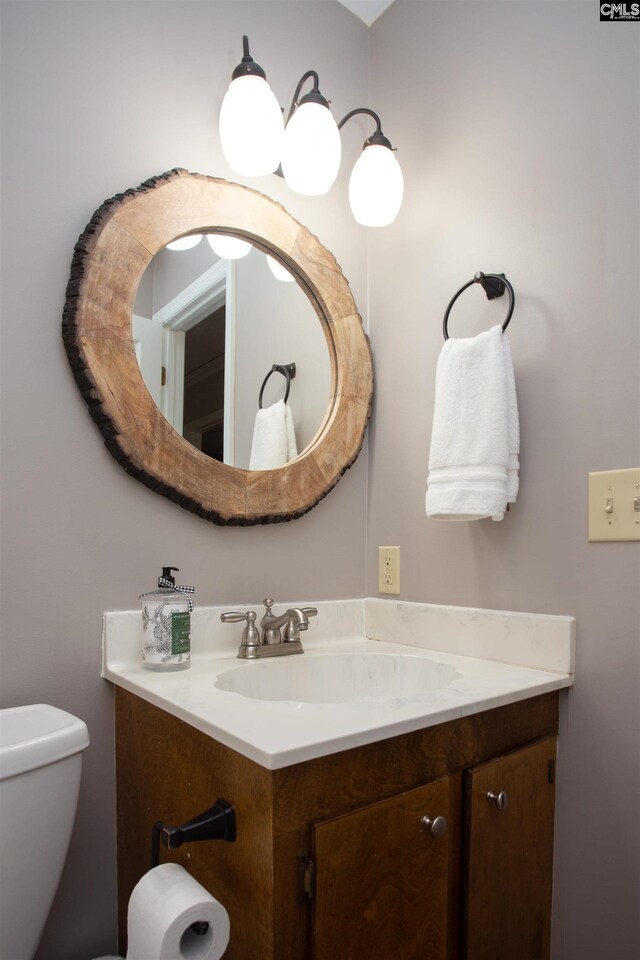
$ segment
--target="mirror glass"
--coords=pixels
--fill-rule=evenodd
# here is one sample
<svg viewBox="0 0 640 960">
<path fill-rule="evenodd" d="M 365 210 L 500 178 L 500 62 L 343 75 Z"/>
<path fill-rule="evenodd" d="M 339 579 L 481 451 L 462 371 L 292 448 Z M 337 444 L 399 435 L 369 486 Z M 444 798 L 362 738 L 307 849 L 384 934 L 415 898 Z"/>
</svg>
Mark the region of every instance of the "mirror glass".
<svg viewBox="0 0 640 960">
<path fill-rule="evenodd" d="M 269 262 L 264 252 L 246 242 L 214 234 L 185 237 L 162 248 L 151 261 L 141 278 L 133 310 L 133 334 L 136 354 L 145 384 L 161 413 L 183 437 L 205 454 L 228 465 L 250 470 L 252 446 L 264 441 L 257 434 L 256 416 L 263 384 L 262 408 L 277 418 L 283 411 L 272 406 L 286 398 L 287 376 L 271 367 L 295 364 L 294 376 L 290 380 L 287 404 L 292 420 L 295 445 L 289 441 L 285 463 L 302 453 L 315 437 L 328 412 L 331 386 L 331 365 L 326 339 L 312 304 L 291 273 L 277 260 Z"/>
</svg>

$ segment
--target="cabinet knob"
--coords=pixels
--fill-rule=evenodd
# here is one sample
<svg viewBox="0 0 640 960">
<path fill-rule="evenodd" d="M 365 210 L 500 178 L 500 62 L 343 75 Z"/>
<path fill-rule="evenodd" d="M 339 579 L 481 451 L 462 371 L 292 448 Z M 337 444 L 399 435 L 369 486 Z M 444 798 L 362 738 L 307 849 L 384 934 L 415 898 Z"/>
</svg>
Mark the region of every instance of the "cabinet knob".
<svg viewBox="0 0 640 960">
<path fill-rule="evenodd" d="M 502 791 L 496 794 L 490 790 L 486 795 L 490 802 L 493 802 L 499 811 L 505 810 L 508 804 L 508 792 Z"/>
<path fill-rule="evenodd" d="M 434 819 L 425 815 L 421 819 L 421 823 L 424 829 L 430 832 L 435 837 L 440 837 L 446 832 L 447 824 L 446 819 L 442 816 L 436 816 Z"/>
</svg>

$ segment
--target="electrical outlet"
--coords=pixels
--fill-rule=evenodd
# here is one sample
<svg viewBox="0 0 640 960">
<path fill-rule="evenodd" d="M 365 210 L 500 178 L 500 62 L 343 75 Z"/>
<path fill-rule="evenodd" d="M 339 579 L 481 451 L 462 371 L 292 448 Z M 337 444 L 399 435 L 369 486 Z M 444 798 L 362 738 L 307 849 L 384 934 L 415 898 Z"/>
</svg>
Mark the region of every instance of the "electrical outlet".
<svg viewBox="0 0 640 960">
<path fill-rule="evenodd" d="M 386 594 L 400 594 L 400 546 L 379 546 L 379 567 L 378 592 Z"/>
</svg>

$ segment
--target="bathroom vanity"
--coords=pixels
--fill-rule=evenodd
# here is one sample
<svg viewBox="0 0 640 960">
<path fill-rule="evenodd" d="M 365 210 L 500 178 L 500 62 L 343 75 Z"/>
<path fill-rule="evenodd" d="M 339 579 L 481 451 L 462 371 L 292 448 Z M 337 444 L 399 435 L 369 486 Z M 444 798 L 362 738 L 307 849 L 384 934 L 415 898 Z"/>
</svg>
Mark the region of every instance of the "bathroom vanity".
<svg viewBox="0 0 640 960">
<path fill-rule="evenodd" d="M 307 701 L 261 699 L 260 684 L 248 696 L 232 691 L 231 671 L 278 667 L 278 663 L 239 663 L 228 649 L 211 656 L 196 654 L 193 669 L 177 677 L 148 675 L 126 657 L 134 626 L 106 626 L 105 676 L 116 683 L 118 856 L 121 950 L 125 946 L 127 904 L 132 888 L 149 867 L 151 827 L 158 820 L 178 825 L 206 809 L 220 796 L 234 806 L 237 818 L 237 842 L 203 841 L 163 853 L 162 859 L 180 863 L 225 905 L 231 917 L 231 938 L 224 960 L 455 960 L 543 960 L 549 953 L 559 691 L 572 683 L 574 628 L 571 618 L 534 617 L 379 601 L 353 601 L 364 608 L 362 625 L 355 606 L 345 636 L 336 639 L 336 623 L 346 624 L 328 604 L 319 604 L 319 635 L 305 643 L 308 673 L 334 663 L 344 676 L 350 673 L 349 658 L 394 658 L 392 675 L 416 675 L 429 663 L 440 675 L 432 690 L 417 695 L 410 685 L 387 701 L 374 689 L 371 701 L 325 703 L 313 688 Z M 496 657 L 502 644 L 509 648 L 512 663 L 449 651 L 469 643 Z M 521 663 L 533 656 L 543 659 L 546 670 Z M 229 634 L 217 633 L 223 645 Z"/>
</svg>

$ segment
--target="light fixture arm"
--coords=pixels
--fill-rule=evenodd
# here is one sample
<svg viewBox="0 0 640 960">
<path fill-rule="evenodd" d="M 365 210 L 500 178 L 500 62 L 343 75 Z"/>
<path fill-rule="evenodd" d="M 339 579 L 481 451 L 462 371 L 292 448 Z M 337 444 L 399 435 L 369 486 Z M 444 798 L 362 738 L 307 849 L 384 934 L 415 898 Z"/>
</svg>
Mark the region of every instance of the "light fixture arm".
<svg viewBox="0 0 640 960">
<path fill-rule="evenodd" d="M 361 114 L 367 115 L 374 119 L 376 123 L 376 130 L 365 142 L 363 148 L 370 145 L 382 145 L 392 150 L 397 149 L 392 147 L 391 142 L 384 135 L 381 128 L 381 121 L 378 115 L 372 110 L 368 108 L 357 108 L 347 113 L 338 124 L 338 129 L 341 130 L 348 120 L 350 120 L 353 116 Z"/>
<path fill-rule="evenodd" d="M 320 93 L 319 86 L 319 77 L 316 71 L 310 69 L 300 79 L 296 87 L 292 100 L 286 123 L 288 123 L 297 107 L 304 103 L 315 102 L 327 107 L 329 106 L 329 101 Z M 313 86 L 311 91 L 303 97 L 299 98 L 304 82 L 313 77 Z"/>
</svg>

